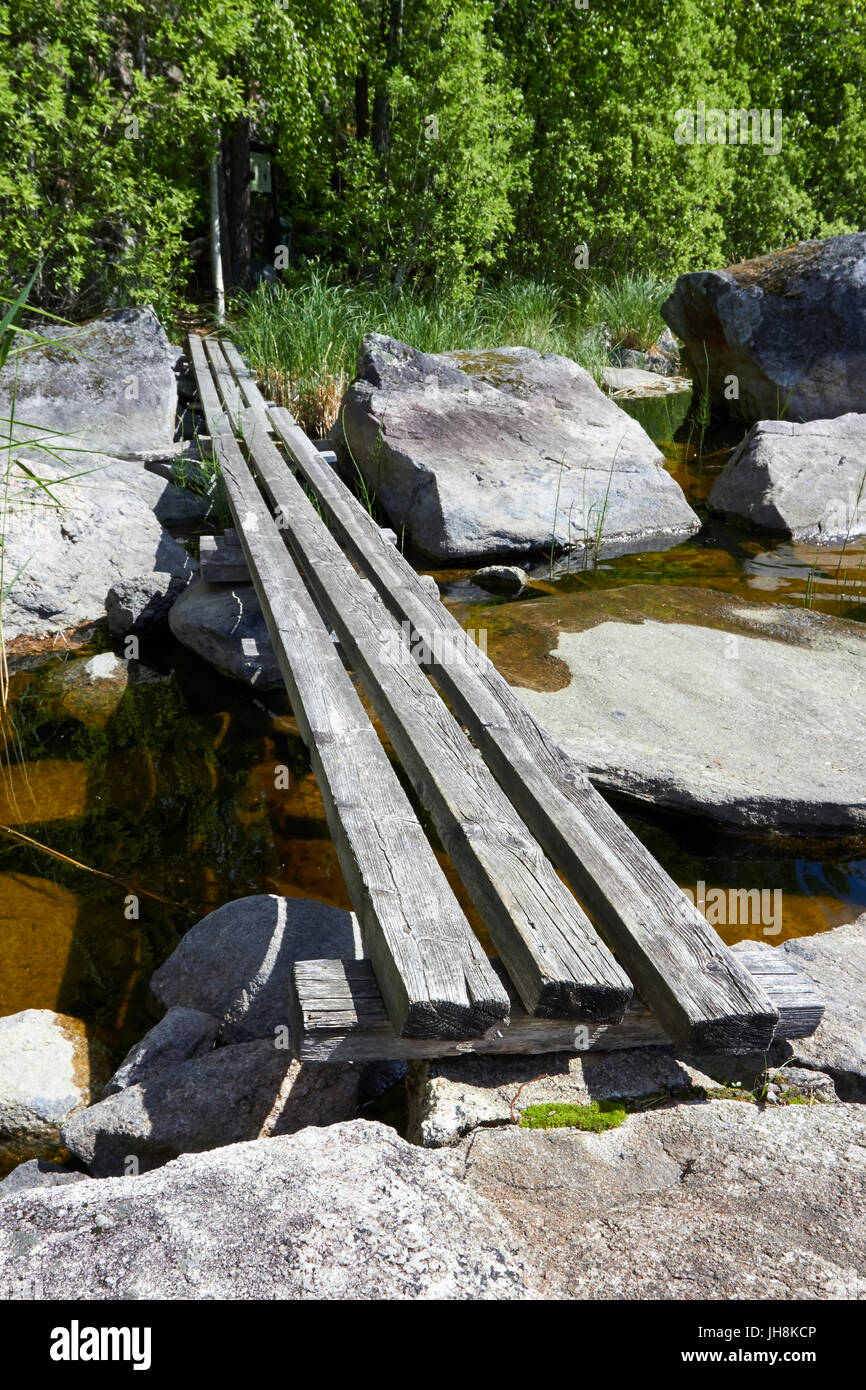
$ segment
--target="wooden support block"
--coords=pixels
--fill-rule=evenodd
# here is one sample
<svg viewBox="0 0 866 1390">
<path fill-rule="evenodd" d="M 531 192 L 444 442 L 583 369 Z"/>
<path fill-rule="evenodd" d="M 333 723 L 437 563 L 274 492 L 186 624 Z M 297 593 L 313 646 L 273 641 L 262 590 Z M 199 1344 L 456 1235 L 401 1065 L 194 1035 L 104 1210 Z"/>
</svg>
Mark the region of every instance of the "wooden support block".
<svg viewBox="0 0 866 1390">
<path fill-rule="evenodd" d="M 201 536 L 199 543 L 199 551 L 200 577 L 203 581 L 213 583 L 234 583 L 251 582 L 245 554 L 235 529 L 227 529 L 223 536 Z"/>
<path fill-rule="evenodd" d="M 604 1025 L 584 1025 L 558 1020 L 542 1020 L 528 1015 L 513 994 L 510 1022 L 491 1030 L 487 1036 L 459 1042 L 398 1038 L 389 1022 L 370 962 L 329 959 L 297 962 L 289 985 L 289 1019 L 292 1054 L 304 1062 L 394 1060 L 454 1056 L 469 1052 L 513 1054 L 618 1050 L 637 1047 L 671 1045 L 671 1038 L 640 1000 L 634 997 L 620 1023 Z M 780 1013 L 774 1041 L 811 1035 L 817 1027 L 825 1009 L 811 982 L 791 962 L 771 948 L 758 946 L 755 951 L 740 957 L 764 988 Z M 499 962 L 493 962 L 507 987 L 508 979 Z"/>
</svg>

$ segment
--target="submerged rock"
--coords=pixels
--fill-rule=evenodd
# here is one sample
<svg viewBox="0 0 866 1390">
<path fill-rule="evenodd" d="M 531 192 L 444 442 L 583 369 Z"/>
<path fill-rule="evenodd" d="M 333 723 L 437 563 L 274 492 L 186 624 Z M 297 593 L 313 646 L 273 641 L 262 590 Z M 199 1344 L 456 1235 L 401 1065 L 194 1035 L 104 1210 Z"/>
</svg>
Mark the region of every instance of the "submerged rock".
<svg viewBox="0 0 866 1390">
<path fill-rule="evenodd" d="M 510 1231 L 494 1207 L 465 1184 L 437 1154 L 424 1153 L 381 1124 L 359 1121 L 325 1129 L 247 1143 L 182 1158 L 136 1180 L 113 1179 L 52 1192 L 23 1193 L 0 1205 L 0 1260 L 23 1289 L 34 1283 L 43 1298 L 358 1300 L 385 1299 L 519 1299 L 534 1295 L 532 1272 L 518 1254 Z"/>
<path fill-rule="evenodd" d="M 685 341 L 699 390 L 707 384 L 715 410 L 749 422 L 783 418 L 789 421 L 822 420 L 852 412 L 866 412 L 866 231 L 807 242 L 720 270 L 682 274 L 660 312 L 676 334 Z"/>
<path fill-rule="evenodd" d="M 820 831 L 862 831 L 866 824 L 866 725 L 866 633 L 860 625 L 778 606 L 765 609 L 704 595 L 691 603 L 688 589 L 675 591 L 681 621 L 603 621 L 580 632 L 560 631 L 553 655 L 570 680 L 557 690 L 518 690 L 524 702 L 601 788 L 737 826 Z M 691 606 L 696 620 L 685 621 Z"/>
<path fill-rule="evenodd" d="M 223 673 L 260 687 L 280 685 L 282 678 L 254 586 L 250 583 L 214 584 L 199 581 L 189 585 L 170 608 L 168 619 L 170 629 L 177 639 Z"/>
<path fill-rule="evenodd" d="M 601 393 L 589 373 L 568 359 L 519 347 L 483 353 L 424 354 L 391 338 L 375 334 L 365 337 L 358 360 L 358 375 L 347 391 L 331 439 L 343 467 L 358 467 L 398 531 L 404 526 L 414 545 L 425 554 L 444 561 L 489 555 L 523 554 L 559 545 L 596 546 L 600 540 L 622 549 L 642 548 L 650 537 L 673 542 L 696 531 L 700 525 L 677 483 L 663 468 L 663 457 L 637 422 Z"/>
<path fill-rule="evenodd" d="M 140 1078 L 72 1117 L 63 1127 L 63 1142 L 95 1177 L 128 1176 L 157 1167 L 183 1153 L 198 1152 L 274 1134 L 290 1133 L 307 1126 L 320 1126 L 353 1118 L 357 1105 L 358 1073 L 351 1065 L 298 1063 L 273 1039 L 226 1046 L 187 1060 L 147 1067 Z"/>
<path fill-rule="evenodd" d="M 847 414 L 835 419 L 821 419 L 798 424 L 785 420 L 760 420 L 736 449 L 711 490 L 708 501 L 709 509 L 730 519 L 792 536 L 816 544 L 840 544 L 851 538 L 866 535 L 866 414 Z"/>
<path fill-rule="evenodd" d="M 194 925 L 151 978 L 151 991 L 159 1007 L 170 1009 L 179 1005 L 217 1018 L 222 1041 L 238 1042 L 261 1038 L 274 1039 L 275 1031 L 287 1024 L 288 981 L 296 960 L 324 958 L 360 959 L 360 940 L 354 915 L 312 900 L 256 895 L 225 904 Z"/>
<path fill-rule="evenodd" d="M 88 1037 L 86 1027 L 80 1020 L 45 1009 L 30 1009 L 0 1018 L 0 1171 L 28 1158 L 65 1158 L 65 1148 L 61 1138 L 61 1127 L 68 1118 L 91 1101 L 104 1084 L 107 1068 L 102 1051 Z"/>
</svg>

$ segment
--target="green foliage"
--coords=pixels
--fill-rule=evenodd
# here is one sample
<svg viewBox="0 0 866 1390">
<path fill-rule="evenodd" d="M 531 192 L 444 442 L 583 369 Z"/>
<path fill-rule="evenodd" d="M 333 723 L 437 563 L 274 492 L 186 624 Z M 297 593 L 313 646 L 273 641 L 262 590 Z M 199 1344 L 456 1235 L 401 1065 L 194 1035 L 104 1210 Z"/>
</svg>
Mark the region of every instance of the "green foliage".
<svg viewBox="0 0 866 1390">
<path fill-rule="evenodd" d="M 538 1104 L 526 1107 L 520 1114 L 520 1127 L 533 1129 L 572 1128 L 598 1133 L 617 1127 L 625 1121 L 627 1113 L 622 1103 L 615 1100 L 594 1100 L 585 1105 L 565 1103 Z"/>
<path fill-rule="evenodd" d="M 332 200 L 330 224 L 343 252 L 346 268 L 375 277 L 397 293 L 405 286 L 448 293 L 459 299 L 467 299 L 480 271 L 502 259 L 513 224 L 511 194 L 523 184 L 525 158 L 515 150 L 515 139 L 523 129 L 519 93 L 506 83 L 504 58 L 490 36 L 491 0 L 417 0 L 410 6 L 391 7 L 390 24 L 383 30 L 380 8 L 370 4 L 363 48 L 367 59 L 361 77 L 374 96 L 371 122 L 357 92 L 348 117 L 349 132 L 341 155 L 339 195 Z"/>
<path fill-rule="evenodd" d="M 560 0 L 269 0 L 0 0 L 0 210 L 4 231 L 0 277 L 19 290 L 41 259 L 35 302 L 77 317 L 117 304 L 151 301 L 164 317 L 181 305 L 190 279 L 190 244 L 207 233 L 207 168 L 220 129 L 244 115 L 276 154 L 282 210 L 291 214 L 293 256 L 327 262 L 344 279 L 380 290 L 394 301 L 395 332 L 426 346 L 466 324 L 490 342 L 493 317 L 508 336 L 557 347 L 600 285 L 627 274 L 667 278 L 682 270 L 752 256 L 798 239 L 858 229 L 866 225 L 866 49 L 860 0 L 593 0 L 585 10 Z M 709 109 L 782 111 L 783 143 L 771 156 L 761 145 L 676 143 L 677 113 L 701 102 Z M 333 381 L 340 343 L 327 337 L 326 378 Z M 483 282 L 489 297 L 482 307 L 475 293 Z M 587 245 L 588 270 L 576 252 Z"/>
</svg>

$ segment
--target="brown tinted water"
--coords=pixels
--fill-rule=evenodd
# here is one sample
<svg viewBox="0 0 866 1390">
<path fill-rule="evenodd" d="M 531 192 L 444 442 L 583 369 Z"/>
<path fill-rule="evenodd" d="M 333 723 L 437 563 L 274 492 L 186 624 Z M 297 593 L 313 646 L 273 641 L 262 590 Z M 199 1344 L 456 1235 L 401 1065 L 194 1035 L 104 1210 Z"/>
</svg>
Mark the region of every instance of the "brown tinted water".
<svg viewBox="0 0 866 1390">
<path fill-rule="evenodd" d="M 51 661 L 13 677 L 12 704 L 19 743 L 12 749 L 13 772 L 0 789 L 0 821 L 54 849 L 55 856 L 0 835 L 0 1015 L 31 1007 L 48 1007 L 85 1019 L 117 1056 L 152 1024 L 146 1001 L 146 981 L 189 925 L 227 900 L 262 891 L 308 897 L 347 908 L 349 901 L 308 759 L 284 694 L 258 693 L 220 676 L 173 643 L 142 652 L 143 664 L 130 665 L 131 681 L 91 688 L 75 678 L 88 652 Z M 760 538 L 708 520 L 700 535 L 670 550 L 603 559 L 594 571 L 557 561 L 518 601 L 495 599 L 473 585 L 470 571 L 437 572 L 444 598 L 466 627 L 485 630 L 489 654 L 515 684 L 552 689 L 569 679 L 567 669 L 551 654 L 560 632 L 612 618 L 712 621 L 713 594 L 731 595 L 746 603 L 798 605 L 861 622 L 866 618 L 866 561 L 863 546 L 821 550 Z M 783 889 L 783 929 L 770 940 L 823 931 L 866 910 L 866 842 L 793 841 L 733 835 L 691 819 L 620 807 L 630 825 L 683 887 Z M 698 511 L 728 454 L 686 450 L 667 441 L 668 464 Z M 682 403 L 666 401 L 645 424 L 662 441 L 678 427 Z M 717 925 L 726 940 L 764 935 L 760 924 Z M 445 870 L 482 940 L 485 931 L 442 852 Z M 644 403 L 626 403 L 637 414 Z"/>
</svg>

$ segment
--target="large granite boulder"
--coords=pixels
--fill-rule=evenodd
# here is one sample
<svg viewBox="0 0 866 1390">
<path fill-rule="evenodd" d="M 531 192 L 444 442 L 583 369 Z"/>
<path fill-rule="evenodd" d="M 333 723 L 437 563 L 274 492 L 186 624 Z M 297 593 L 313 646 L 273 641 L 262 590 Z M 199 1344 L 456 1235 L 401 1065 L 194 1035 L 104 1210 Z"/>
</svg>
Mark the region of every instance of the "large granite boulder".
<svg viewBox="0 0 866 1390">
<path fill-rule="evenodd" d="M 357 1121 L 286 1137 L 265 1139 L 185 1157 L 135 1179 L 115 1178 L 46 1191 L 13 1193 L 0 1203 L 0 1260 L 8 1286 L 45 1299 L 294 1300 L 522 1299 L 533 1296 L 532 1271 L 518 1255 L 510 1231 L 494 1207 L 463 1182 L 440 1157 L 411 1146 L 390 1129 L 376 1123 Z"/>
<path fill-rule="evenodd" d="M 709 493 L 710 510 L 748 525 L 784 533 L 813 544 L 836 544 L 866 534 L 866 414 L 847 414 L 835 419 L 813 420 L 798 424 L 785 420 L 762 420 L 755 424 L 733 454 Z"/>
<path fill-rule="evenodd" d="M 104 618 L 108 591 L 135 575 L 143 585 L 152 575 L 154 596 L 163 594 L 171 577 L 187 578 L 196 565 L 182 545 L 166 531 L 156 512 L 166 495 L 174 503 L 177 491 L 165 477 L 134 460 L 125 461 L 100 455 L 78 455 L 76 464 L 45 458 L 29 465 L 51 488 L 52 498 L 27 483 L 23 474 L 14 482 L 12 505 L 6 519 L 4 542 L 6 574 L 13 580 L 4 604 L 4 635 L 6 640 L 55 634 Z"/>
<path fill-rule="evenodd" d="M 68 437 L 61 441 L 66 447 L 82 447 L 113 455 L 171 451 L 174 439 L 177 402 L 177 385 L 174 370 L 178 350 L 172 347 L 152 307 L 119 309 L 83 325 L 41 325 L 40 331 L 52 344 L 33 348 L 8 361 L 0 377 L 0 417 L 10 417 L 13 395 L 17 438 L 21 440 L 52 430 Z"/>
<path fill-rule="evenodd" d="M 293 1132 L 310 1125 L 319 1126 L 353 1118 L 357 1109 L 358 1072 L 350 1063 L 321 1064 L 299 1063 L 273 1039 L 220 1047 L 185 1060 L 151 1059 L 135 1080 L 71 1117 L 61 1130 L 65 1146 L 95 1177 L 126 1176 L 152 1169 L 183 1153 L 198 1152 L 265 1136 Z"/>
<path fill-rule="evenodd" d="M 680 276 L 661 312 L 670 327 L 685 342 L 699 390 L 708 383 L 714 410 L 750 422 L 783 418 L 789 421 L 822 420 L 852 412 L 866 413 L 866 231 L 805 243 L 721 270 L 694 272 Z"/>
<path fill-rule="evenodd" d="M 717 1099 L 630 1115 L 620 1126 L 598 1134 L 569 1130 L 479 1129 L 461 1143 L 453 1161 L 461 1164 L 467 1184 L 491 1202 L 511 1225 L 529 1263 L 540 1269 L 545 1296 L 597 1300 L 742 1300 L 852 1299 L 866 1295 L 861 1192 L 866 1172 L 866 1113 L 861 1106 L 845 1104 L 791 1105 L 774 1109 Z"/>
<path fill-rule="evenodd" d="M 151 977 L 151 993 L 160 1009 L 184 1008 L 217 1018 L 222 1042 L 238 1042 L 274 1038 L 277 1030 L 287 1026 L 288 988 L 290 973 L 297 960 L 328 958 L 359 959 L 362 953 L 357 922 L 351 913 L 315 901 L 262 894 L 228 902 L 192 926 L 171 955 Z"/>
<path fill-rule="evenodd" d="M 167 619 L 171 632 L 180 642 L 223 673 L 261 688 L 280 685 L 282 676 L 253 583 L 209 583 L 200 580 L 188 586 L 170 608 Z"/>
<path fill-rule="evenodd" d="M 61 1158 L 66 1154 L 60 1131 L 64 1122 L 98 1095 L 107 1077 L 107 1058 L 89 1036 L 81 1020 L 46 1009 L 30 1009 L 0 1018 L 0 1173 L 23 1160 Z"/>
<path fill-rule="evenodd" d="M 567 545 L 596 549 L 603 540 L 607 552 L 672 544 L 700 528 L 677 483 L 664 469 L 662 456 L 639 424 L 602 393 L 588 372 L 567 358 L 512 347 L 481 353 L 424 354 L 392 338 L 374 334 L 363 339 L 356 377 L 345 395 L 331 438 L 342 467 L 353 477 L 356 467 L 387 513 L 391 524 L 427 556 L 448 562 L 471 557 L 521 555 Z"/>
</svg>

